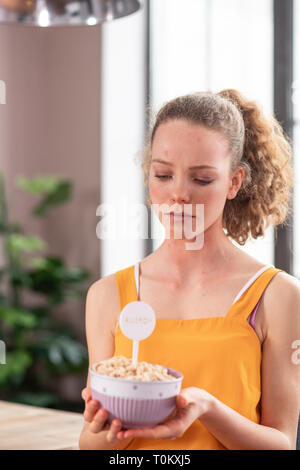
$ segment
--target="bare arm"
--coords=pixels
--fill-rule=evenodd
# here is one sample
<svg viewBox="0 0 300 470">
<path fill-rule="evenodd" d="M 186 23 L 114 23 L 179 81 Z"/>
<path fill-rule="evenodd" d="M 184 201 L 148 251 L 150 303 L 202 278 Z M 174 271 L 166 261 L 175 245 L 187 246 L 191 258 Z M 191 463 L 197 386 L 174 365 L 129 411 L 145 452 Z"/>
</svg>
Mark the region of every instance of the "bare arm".
<svg viewBox="0 0 300 470">
<path fill-rule="evenodd" d="M 264 300 L 265 304 L 266 335 L 263 344 L 262 373 L 261 423 L 257 424 L 241 415 L 212 396 L 209 400 L 209 411 L 199 418 L 206 428 L 228 449 L 279 449 L 296 450 L 297 429 L 300 404 L 300 363 L 295 358 L 295 351 L 292 346 L 295 341 L 300 340 L 300 284 L 297 279 L 285 273 L 279 273 L 276 277 Z M 201 401 L 201 392 L 198 399 Z"/>
<path fill-rule="evenodd" d="M 212 397 L 208 407 L 209 411 L 203 418 L 200 414 L 200 420 L 204 425 L 222 444 L 227 450 L 291 450 L 292 448 L 288 435 L 278 429 L 256 423 L 243 416 L 220 401 Z"/>
<path fill-rule="evenodd" d="M 119 306 L 112 303 L 118 301 L 114 275 L 110 275 L 92 284 L 88 291 L 86 301 L 86 316 L 85 321 L 86 333 L 90 365 L 113 356 L 115 347 L 113 331 L 114 331 L 112 308 Z M 122 429 L 122 424 L 120 420 L 113 420 L 110 426 L 106 421 L 107 410 L 103 417 L 100 412 L 99 401 L 91 400 L 90 391 L 90 375 L 88 372 L 87 387 L 83 391 L 83 396 L 86 404 L 84 414 L 84 424 L 79 441 L 79 448 L 82 450 L 112 450 L 110 449 L 122 450 L 128 446 L 132 438 L 123 439 L 118 439 L 118 432 Z"/>
</svg>

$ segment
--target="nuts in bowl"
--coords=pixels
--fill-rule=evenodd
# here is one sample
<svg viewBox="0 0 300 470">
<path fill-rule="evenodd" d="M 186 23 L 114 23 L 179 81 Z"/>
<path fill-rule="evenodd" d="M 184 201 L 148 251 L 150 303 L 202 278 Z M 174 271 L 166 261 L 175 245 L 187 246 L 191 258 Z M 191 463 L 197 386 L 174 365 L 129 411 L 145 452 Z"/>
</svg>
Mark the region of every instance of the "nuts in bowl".
<svg viewBox="0 0 300 470">
<path fill-rule="evenodd" d="M 176 396 L 180 392 L 183 376 L 181 372 L 171 368 L 156 364 L 152 364 L 145 362 L 137 362 L 135 366 L 131 359 L 121 356 L 115 356 L 92 365 L 89 369 L 90 375 L 90 383 L 92 399 L 98 400 L 101 404 L 108 412 L 108 423 L 117 418 L 121 420 L 124 428 L 134 428 L 151 427 L 161 422 L 170 415 L 176 405 Z"/>
</svg>

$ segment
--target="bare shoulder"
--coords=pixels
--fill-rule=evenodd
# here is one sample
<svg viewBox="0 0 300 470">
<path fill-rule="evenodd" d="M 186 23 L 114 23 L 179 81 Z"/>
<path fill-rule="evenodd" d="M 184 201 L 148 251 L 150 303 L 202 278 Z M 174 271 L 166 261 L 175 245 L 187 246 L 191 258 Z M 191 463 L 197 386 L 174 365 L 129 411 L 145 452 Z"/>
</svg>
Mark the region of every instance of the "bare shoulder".
<svg viewBox="0 0 300 470">
<path fill-rule="evenodd" d="M 296 296 L 300 294 L 300 283 L 299 279 L 285 272 L 279 272 L 270 280 L 269 287 L 266 291 L 265 295 L 266 299 L 273 300 L 275 304 L 282 303 L 282 299 L 286 300 L 291 297 Z"/>
<path fill-rule="evenodd" d="M 119 304 L 119 300 L 116 281 L 115 272 L 102 278 L 92 283 L 89 288 L 87 294 L 87 302 L 94 307 L 90 309 L 91 315 L 101 313 L 102 319 L 105 319 L 110 325 L 111 332 L 114 332 L 114 328 L 115 320 L 118 314 L 120 309 Z"/>
<path fill-rule="evenodd" d="M 91 284 L 88 290 L 91 294 L 91 295 L 96 296 L 101 298 L 110 297 L 113 290 L 117 293 L 117 290 L 115 274 L 115 273 L 108 275 L 101 278 L 97 280 Z"/>
<path fill-rule="evenodd" d="M 283 327 L 288 324 L 291 327 L 300 328 L 300 281 L 296 277 L 284 272 L 278 272 L 271 280 L 264 293 L 264 306 L 266 326 L 269 329 L 271 325 L 273 325 L 273 329 Z"/>
</svg>

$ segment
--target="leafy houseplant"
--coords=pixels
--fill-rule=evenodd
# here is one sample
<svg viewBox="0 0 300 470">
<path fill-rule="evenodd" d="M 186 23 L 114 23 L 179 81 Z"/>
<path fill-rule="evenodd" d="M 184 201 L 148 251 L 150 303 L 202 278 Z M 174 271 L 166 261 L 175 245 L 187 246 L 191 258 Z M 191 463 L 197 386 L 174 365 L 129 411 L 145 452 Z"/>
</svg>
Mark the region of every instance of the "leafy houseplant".
<svg viewBox="0 0 300 470">
<path fill-rule="evenodd" d="M 49 384 L 54 382 L 56 378 L 70 374 L 80 374 L 86 371 L 88 366 L 88 356 L 86 347 L 80 343 L 70 325 L 57 322 L 51 313 L 69 297 L 82 298 L 86 293 L 81 283 L 89 278 L 89 272 L 83 269 L 66 266 L 62 258 L 53 256 L 37 256 L 33 253 L 46 249 L 46 242 L 37 236 L 25 234 L 20 225 L 9 221 L 5 192 L 4 177 L 0 172 L 0 240 L 4 260 L 0 270 L 0 340 L 4 341 L 6 351 L 4 364 L 0 364 L 0 399 L 32 405 L 57 408 L 72 409 L 72 403 L 64 402 L 53 391 L 49 390 Z M 72 187 L 69 181 L 50 176 L 40 176 L 32 179 L 18 178 L 17 185 L 26 191 L 39 196 L 39 202 L 34 208 L 32 214 L 37 217 L 46 217 L 51 208 L 66 202 L 70 199 Z M 25 301 L 25 294 L 40 297 L 36 305 Z"/>
</svg>

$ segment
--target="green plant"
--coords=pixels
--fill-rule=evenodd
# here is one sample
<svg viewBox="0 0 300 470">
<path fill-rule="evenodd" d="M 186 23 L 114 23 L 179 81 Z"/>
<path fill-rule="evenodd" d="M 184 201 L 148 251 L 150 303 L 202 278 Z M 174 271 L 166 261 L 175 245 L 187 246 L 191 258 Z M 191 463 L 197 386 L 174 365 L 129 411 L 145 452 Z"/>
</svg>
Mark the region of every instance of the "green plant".
<svg viewBox="0 0 300 470">
<path fill-rule="evenodd" d="M 3 264 L 0 268 L 0 339 L 5 342 L 6 350 L 5 364 L 0 364 L 0 399 L 40 406 L 60 408 L 60 398 L 50 391 L 48 385 L 59 376 L 85 372 L 88 366 L 88 356 L 86 347 L 80 343 L 70 325 L 58 322 L 52 315 L 53 311 L 68 298 L 81 298 L 87 291 L 81 284 L 89 278 L 89 272 L 83 269 L 66 266 L 62 258 L 53 256 L 42 255 L 36 256 L 35 252 L 45 250 L 47 246 L 44 240 L 36 236 L 25 234 L 20 224 L 9 222 L 5 193 L 4 178 L 0 172 L 0 239 L 2 243 Z M 16 182 L 20 188 L 39 197 L 39 202 L 31 213 L 36 217 L 45 217 L 52 208 L 69 200 L 72 193 L 72 187 L 69 181 L 50 176 L 42 176 L 31 179 L 19 178 Z M 39 298 L 37 305 L 29 305 L 24 298 L 26 293 Z"/>
</svg>

